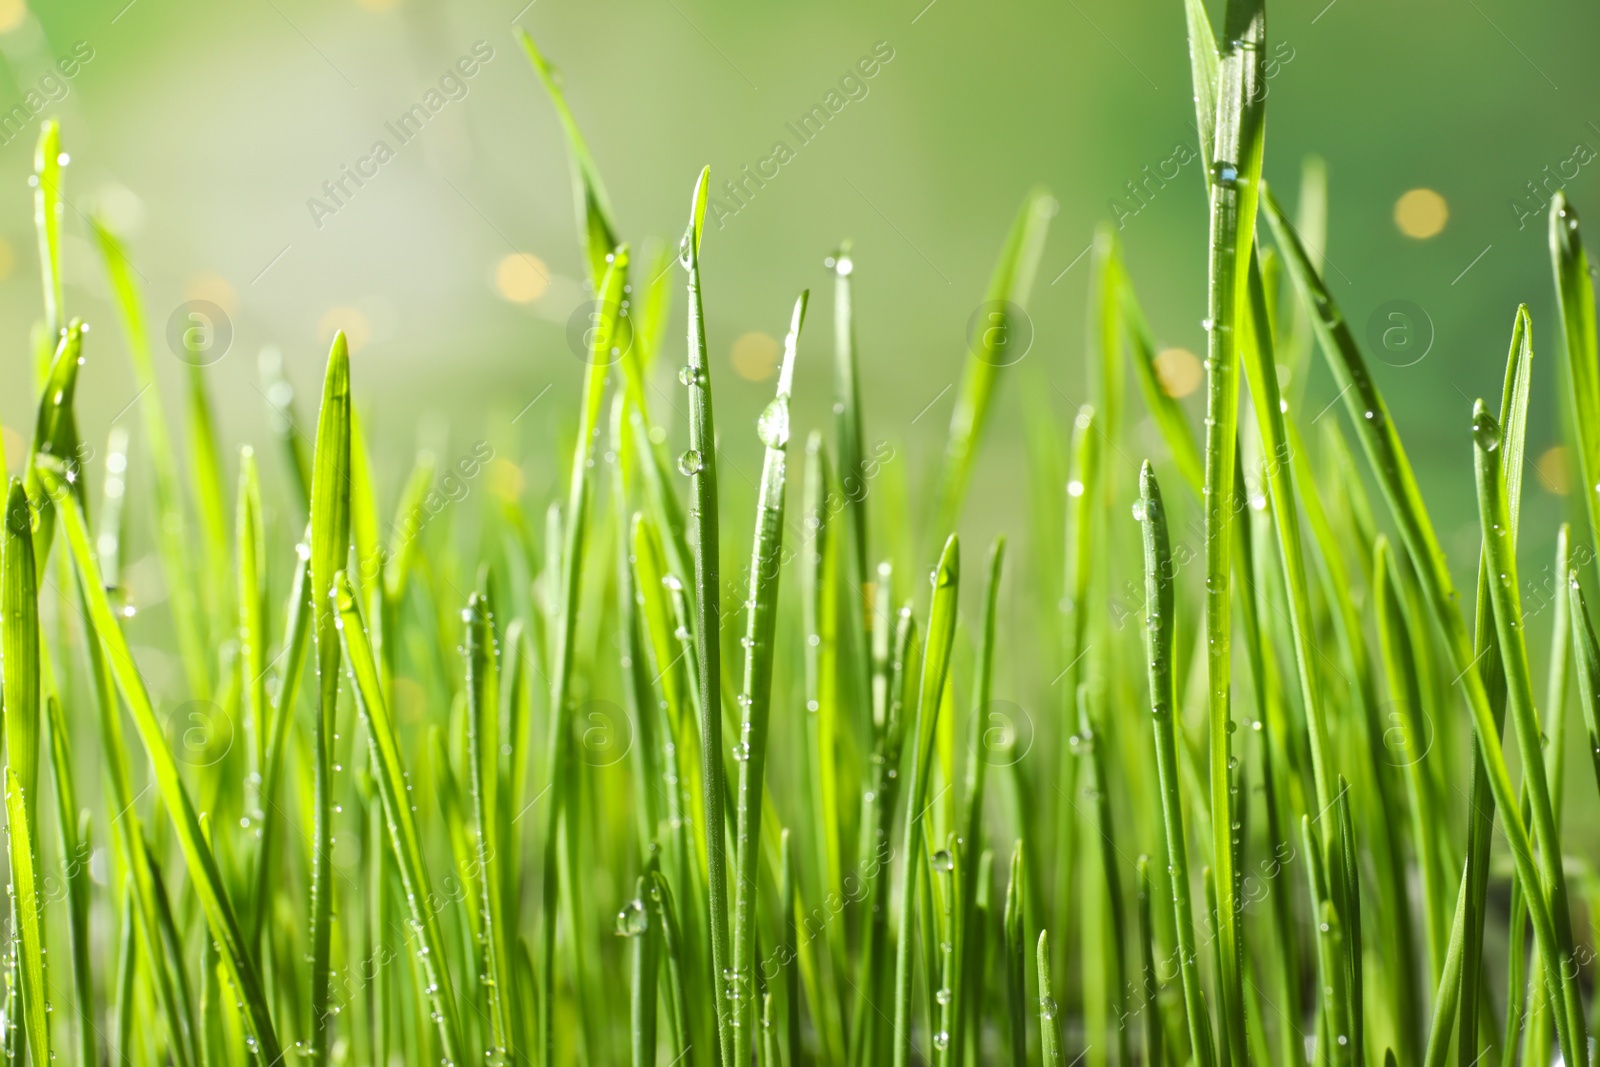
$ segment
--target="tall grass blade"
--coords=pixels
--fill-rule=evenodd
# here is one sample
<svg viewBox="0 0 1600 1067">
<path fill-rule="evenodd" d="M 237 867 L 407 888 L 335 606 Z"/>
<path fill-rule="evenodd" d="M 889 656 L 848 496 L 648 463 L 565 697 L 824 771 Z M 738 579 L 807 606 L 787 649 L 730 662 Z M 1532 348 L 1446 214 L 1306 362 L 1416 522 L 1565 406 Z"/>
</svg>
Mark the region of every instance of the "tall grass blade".
<svg viewBox="0 0 1600 1067">
<path fill-rule="evenodd" d="M 1041 1061 L 1044 1067 L 1062 1067 L 1059 1024 L 1056 1019 L 1057 1007 L 1052 991 L 1049 969 L 1048 930 L 1041 930 L 1037 944 L 1037 962 L 1039 989 L 1039 1017 L 1041 1036 Z"/>
<path fill-rule="evenodd" d="M 1027 1067 L 1027 1018 L 1025 921 L 1023 913 L 1024 881 L 1024 859 L 1023 842 L 1019 838 L 1012 849 L 1003 918 L 1004 951 L 1002 959 L 1005 977 L 1007 1013 L 1009 1025 L 1008 1039 L 1011 1067 Z"/>
</svg>

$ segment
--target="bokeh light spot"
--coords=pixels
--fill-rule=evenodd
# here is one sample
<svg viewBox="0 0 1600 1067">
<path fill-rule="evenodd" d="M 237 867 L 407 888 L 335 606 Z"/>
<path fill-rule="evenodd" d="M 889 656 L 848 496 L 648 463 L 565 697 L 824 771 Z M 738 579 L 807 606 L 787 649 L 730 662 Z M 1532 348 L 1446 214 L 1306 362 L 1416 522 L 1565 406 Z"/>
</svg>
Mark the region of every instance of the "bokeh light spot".
<svg viewBox="0 0 1600 1067">
<path fill-rule="evenodd" d="M 770 378 L 776 371 L 781 347 L 772 336 L 760 331 L 744 333 L 734 341 L 731 352 L 731 359 L 735 372 L 746 381 L 758 382 Z"/>
<path fill-rule="evenodd" d="M 1438 193 L 1428 188 L 1417 188 L 1404 193 L 1395 204 L 1394 217 L 1396 225 L 1404 235 L 1417 239 L 1426 239 L 1436 236 L 1445 228 L 1449 215 L 1447 201 Z"/>
<path fill-rule="evenodd" d="M 344 331 L 350 352 L 354 354 L 364 348 L 371 335 L 370 325 L 366 316 L 358 309 L 347 305 L 340 305 L 329 309 L 320 319 L 318 327 L 318 339 L 324 345 L 331 345 L 335 333 L 340 330 Z"/>
<path fill-rule="evenodd" d="M 511 253 L 498 260 L 494 274 L 494 286 L 499 296 L 512 303 L 523 304 L 534 302 L 544 295 L 549 285 L 548 268 L 539 258 L 527 253 Z"/>
<path fill-rule="evenodd" d="M 218 306 L 230 316 L 236 313 L 238 308 L 238 298 L 234 287 L 223 277 L 213 272 L 203 271 L 192 274 L 185 280 L 184 287 L 185 299 L 191 301 L 208 301 Z"/>
<path fill-rule="evenodd" d="M 1173 347 L 1165 349 L 1156 356 L 1154 363 L 1156 375 L 1162 391 L 1169 396 L 1181 398 L 1190 395 L 1199 387 L 1203 377 L 1203 370 L 1201 362 L 1196 355 L 1186 349 Z"/>
<path fill-rule="evenodd" d="M 1565 446 L 1559 445 L 1546 449 L 1536 460 L 1536 471 L 1540 482 L 1544 488 L 1553 494 L 1564 496 L 1570 492 L 1571 484 L 1571 471 L 1568 451 Z"/>
<path fill-rule="evenodd" d="M 18 28 L 23 22 L 27 14 L 27 7 L 24 0 L 0 0 L 0 32 L 9 32 Z"/>
</svg>

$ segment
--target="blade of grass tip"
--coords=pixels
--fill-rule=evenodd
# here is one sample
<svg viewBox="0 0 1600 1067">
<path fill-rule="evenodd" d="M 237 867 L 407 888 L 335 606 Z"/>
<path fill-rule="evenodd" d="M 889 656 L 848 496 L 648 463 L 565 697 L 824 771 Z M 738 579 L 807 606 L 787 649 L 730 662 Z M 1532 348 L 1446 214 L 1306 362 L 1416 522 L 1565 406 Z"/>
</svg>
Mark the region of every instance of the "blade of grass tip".
<svg viewBox="0 0 1600 1067">
<path fill-rule="evenodd" d="M 505 924 L 506 908 L 501 893 L 503 882 L 500 865 L 505 859 L 504 844 L 498 835 L 498 816 L 501 810 L 499 674 L 494 632 L 494 616 L 486 589 L 473 593 L 463 614 L 466 625 L 465 653 L 471 783 L 475 801 L 476 863 L 481 885 L 481 906 L 486 939 L 485 958 L 491 1008 L 492 1062 L 515 1061 L 522 1051 L 515 1047 L 512 1014 L 516 998 L 511 960 L 510 932 Z"/>
<path fill-rule="evenodd" d="M 187 540 L 182 491 L 149 347 L 143 308 L 135 281 L 135 272 L 121 243 L 102 220 L 90 220 L 118 308 L 136 384 L 141 388 L 136 396 L 153 475 L 153 491 L 159 551 L 169 603 L 189 690 L 197 695 L 210 693 L 208 648 L 204 641 Z"/>
<path fill-rule="evenodd" d="M 1595 306 L 1588 257 L 1582 241 L 1578 210 L 1559 192 L 1550 202 L 1549 239 L 1557 294 L 1563 325 L 1567 392 L 1578 460 L 1579 484 L 1587 488 L 1583 495 L 1593 545 L 1600 551 L 1600 493 L 1593 490 L 1600 481 L 1600 355 L 1600 344 L 1597 340 Z"/>
<path fill-rule="evenodd" d="M 969 1005 L 982 994 L 976 983 L 982 978 L 967 965 L 969 937 L 982 936 L 975 913 L 979 856 L 983 853 L 983 821 L 988 761 L 1000 754 L 991 755 L 985 744 L 992 687 L 998 597 L 1006 550 L 1006 539 L 1001 535 L 991 545 L 981 626 L 977 668 L 975 672 L 964 806 L 965 816 L 960 883 L 967 888 L 967 911 L 960 924 L 962 935 L 955 944 L 956 972 L 962 979 L 954 986 L 950 1046 L 962 1056 Z"/>
<path fill-rule="evenodd" d="M 969 340 L 969 350 L 953 411 L 940 485 L 934 531 L 953 530 L 958 520 L 972 464 L 988 420 L 1000 368 L 1023 357 L 1015 348 L 1012 331 L 1020 328 L 1017 317 L 1024 314 L 1049 224 L 1058 207 L 1054 199 L 1041 188 L 1029 192 L 1012 226 L 988 288 L 984 303 L 980 306 L 983 328 Z"/>
<path fill-rule="evenodd" d="M 342 330 L 333 339 L 326 370 L 313 462 L 310 579 L 318 673 L 319 702 L 313 721 L 314 794 L 309 938 L 310 948 L 310 1057 L 315 1067 L 326 1064 L 331 1043 L 331 931 L 333 911 L 334 875 L 332 863 L 333 751 L 340 672 L 339 619 L 333 597 L 334 575 L 344 569 L 350 553 L 351 386 L 348 347 Z"/>
<path fill-rule="evenodd" d="M 59 122 L 53 118 L 42 123 L 34 157 L 34 173 L 31 183 L 34 187 L 35 222 L 43 281 L 46 326 L 53 345 L 65 324 L 60 248 L 61 206 L 63 198 L 61 187 L 62 167 L 66 157 L 61 150 Z"/>
<path fill-rule="evenodd" d="M 1562 966 L 1550 912 L 1540 887 L 1540 876 L 1525 823 L 1521 818 L 1495 721 L 1491 699 L 1479 669 L 1442 548 L 1428 516 L 1398 434 L 1339 308 L 1316 272 L 1269 190 L 1261 198 L 1278 247 L 1282 250 L 1296 284 L 1316 312 L 1316 335 L 1343 395 L 1347 411 L 1366 452 L 1445 641 L 1473 715 L 1475 734 L 1482 747 L 1485 771 L 1498 810 L 1504 814 L 1504 827 L 1519 879 L 1528 890 L 1529 910 L 1546 973 L 1558 974 Z"/>
<path fill-rule="evenodd" d="M 429 998 L 446 1062 L 463 1063 L 459 1019 L 440 924 L 410 797 L 409 773 L 404 764 L 388 705 L 379 687 L 377 669 L 356 596 L 343 570 L 334 575 L 334 598 L 341 622 L 338 630 L 354 686 L 357 707 L 365 722 L 391 843 L 410 910 L 410 919 L 421 943 L 417 954 L 427 983 L 423 992 Z"/>
<path fill-rule="evenodd" d="M 1220 60 L 1214 154 L 1211 162 L 1207 374 L 1204 529 L 1205 533 L 1208 730 L 1210 743 L 1209 785 L 1213 828 L 1212 856 L 1219 896 L 1218 948 L 1223 984 L 1218 993 L 1219 1018 L 1226 1029 L 1226 1046 L 1242 1054 L 1245 1044 L 1236 831 L 1230 691 L 1232 508 L 1238 404 L 1238 362 L 1248 308 L 1248 282 L 1261 168 L 1265 96 L 1265 15 L 1261 0 L 1229 0 L 1225 17 L 1223 38 L 1230 43 Z"/>
<path fill-rule="evenodd" d="M 1159 1067 L 1166 1062 L 1161 1015 L 1159 1005 L 1159 984 L 1154 951 L 1154 932 L 1151 913 L 1152 899 L 1148 856 L 1141 855 L 1137 861 L 1137 882 L 1138 926 L 1141 951 L 1144 1039 L 1144 1062 L 1151 1067 Z"/>
<path fill-rule="evenodd" d="M 679 378 L 688 388 L 690 447 L 680 459 L 680 469 L 690 477 L 696 596 L 695 641 L 698 661 L 706 847 L 708 866 L 708 904 L 712 972 L 719 1040 L 724 1062 L 731 1062 L 733 1051 L 732 1021 L 722 1007 L 728 999 L 728 910 L 724 806 L 725 774 L 722 751 L 720 567 L 714 419 L 701 290 L 699 256 L 709 178 L 709 167 L 702 169 L 692 197 L 690 219 L 680 250 L 680 263 L 688 272 L 688 361 Z"/>
<path fill-rule="evenodd" d="M 46 698 L 47 722 L 57 805 L 57 820 L 63 859 L 76 1012 L 78 1064 L 87 1067 L 99 1061 L 96 1036 L 99 1032 L 96 1020 L 94 993 L 94 969 L 91 960 L 91 939 L 90 818 L 87 810 L 79 811 L 67 724 L 59 701 L 52 695 Z"/>
<path fill-rule="evenodd" d="M 580 413 L 565 511 L 553 532 L 551 548 L 560 564 L 546 576 L 555 580 L 546 589 L 554 604 L 550 679 L 550 791 L 545 831 L 539 987 L 542 991 L 539 1032 L 546 1063 L 554 1063 L 553 1003 L 555 998 L 555 963 L 559 892 L 561 827 L 577 825 L 570 817 L 571 729 L 570 689 L 575 658 L 583 556 L 589 540 L 588 527 L 591 502 L 589 471 L 600 419 L 606 374 L 615 359 L 614 344 L 628 264 L 627 248 L 621 246 L 609 254 L 608 268 L 596 292 L 602 321 L 593 332 L 592 347 L 586 361 Z"/>
<path fill-rule="evenodd" d="M 239 995 L 254 1051 L 270 1063 L 282 1055 L 257 968 L 242 936 L 237 918 L 212 851 L 201 841 L 198 818 L 137 667 L 108 600 L 90 546 L 81 511 L 58 471 L 46 467 L 42 472 L 44 488 L 64 520 L 65 534 L 87 602 L 95 634 L 102 645 L 152 764 L 152 776 L 162 803 L 172 818 L 193 888 L 205 912 L 212 936 L 222 948 L 222 960 L 229 979 Z"/>
<path fill-rule="evenodd" d="M 30 822 L 35 821 L 24 800 L 23 788 L 13 766 L 8 763 L 5 771 L 12 896 L 14 905 L 18 969 L 21 979 L 21 1014 L 28 1059 L 34 1064 L 48 1064 L 53 1058 L 50 1045 L 41 907 L 36 887 L 35 860 Z"/>
<path fill-rule="evenodd" d="M 1575 652 L 1579 696 L 1587 730 L 1597 789 L 1600 789 L 1600 643 L 1579 582 L 1577 569 L 1573 568 L 1568 571 L 1567 587 L 1570 604 L 1571 636 Z"/>
<path fill-rule="evenodd" d="M 1206 184 L 1209 191 L 1213 179 L 1212 164 L 1214 160 L 1221 59 L 1218 53 L 1214 31 L 1202 0 L 1184 0 L 1196 116 L 1196 128 Z"/>
<path fill-rule="evenodd" d="M 1062 1067 L 1059 1024 L 1056 1020 L 1057 1006 L 1052 994 L 1049 967 L 1048 932 L 1041 929 L 1037 945 L 1037 963 L 1039 994 L 1039 1018 L 1041 1034 L 1041 1063 L 1046 1067 Z"/>
<path fill-rule="evenodd" d="M 1004 949 L 1004 964 L 1009 1032 L 1010 1060 L 1013 1067 L 1026 1067 L 1026 1017 L 1027 1013 L 1025 968 L 1026 964 L 1025 925 L 1023 914 L 1024 875 L 1023 842 L 1019 838 L 1013 846 L 1003 917 Z"/>
<path fill-rule="evenodd" d="M 733 751 L 739 765 L 736 825 L 735 915 L 730 982 L 734 1063 L 749 1061 L 751 1036 L 756 1028 L 754 989 L 755 980 L 754 931 L 760 852 L 760 834 L 773 668 L 777 653 L 774 646 L 782 556 L 790 398 L 797 347 L 809 296 L 808 290 L 797 299 L 786 339 L 775 397 L 759 417 L 758 432 L 766 451 L 758 495 L 756 529 L 750 563 L 743 691 L 741 695 L 741 735 Z"/>
<path fill-rule="evenodd" d="M 1521 462 L 1516 463 L 1516 489 L 1508 488 L 1508 474 L 1494 453 L 1507 441 L 1522 437 L 1518 426 L 1505 433 L 1480 399 L 1473 412 L 1473 422 L 1480 519 L 1484 539 L 1489 591 L 1507 684 L 1510 711 L 1523 760 L 1523 778 L 1532 811 L 1532 822 L 1545 868 L 1544 885 L 1555 944 L 1562 967 L 1547 967 L 1546 982 L 1563 994 L 1553 1013 L 1559 1034 L 1563 1029 L 1562 1050 L 1587 1048 L 1581 996 L 1567 964 L 1574 952 L 1564 869 L 1543 754 L 1543 742 L 1533 698 L 1531 673 L 1527 656 L 1513 538 L 1517 520 L 1508 503 L 1509 494 L 1520 490 Z M 1512 409 L 1514 418 L 1525 410 L 1525 401 Z M 1526 891 L 1540 892 L 1538 881 L 1524 887 Z M 1527 315 L 1524 308 L 1519 314 L 1519 322 Z"/>
<path fill-rule="evenodd" d="M 923 827 L 934 732 L 948 679 L 950 653 L 954 636 L 959 580 L 959 540 L 953 533 L 946 542 L 938 564 L 931 576 L 933 591 L 917 706 L 911 735 L 910 774 L 906 789 L 907 801 L 903 853 L 905 875 L 900 888 L 901 933 L 897 944 L 894 1001 L 894 1067 L 908 1067 L 911 1051 L 912 964 L 916 874 L 925 839 Z"/>
<path fill-rule="evenodd" d="M 294 402 L 295 391 L 285 372 L 282 352 L 273 345 L 262 348 L 258 358 L 258 369 L 270 425 L 278 438 L 302 514 L 308 515 L 311 495 L 312 468 L 305 437 L 300 430 Z"/>
<path fill-rule="evenodd" d="M 1176 693 L 1173 670 L 1174 614 L 1174 570 L 1162 497 L 1152 466 L 1146 461 L 1141 469 L 1140 498 L 1134 514 L 1142 526 L 1144 556 L 1148 678 L 1169 870 L 1172 887 L 1179 966 L 1190 1040 L 1198 1067 L 1215 1067 L 1209 1017 L 1202 998 L 1196 950 L 1191 889 L 1181 800 L 1182 786 L 1177 752 Z"/>
<path fill-rule="evenodd" d="M 29 497 L 39 512 L 33 536 L 35 556 L 42 560 L 48 555 L 56 520 L 49 502 L 41 490 L 38 469 L 41 457 L 53 457 L 66 468 L 71 491 L 82 507 L 87 508 L 86 490 L 80 467 L 80 444 L 73 407 L 82 347 L 83 322 L 74 318 L 64 330 L 54 354 L 38 405 L 34 437 L 25 468 L 24 483 Z"/>
<path fill-rule="evenodd" d="M 835 342 L 834 387 L 839 477 L 842 485 L 855 567 L 855 582 L 864 587 L 872 574 L 868 569 L 867 474 L 864 456 L 864 421 L 861 406 L 853 307 L 853 258 L 851 242 L 847 240 L 824 262 L 835 274 Z"/>
<path fill-rule="evenodd" d="M 588 260 L 591 283 L 598 292 L 612 252 L 619 243 L 608 198 L 584 139 L 565 99 L 559 74 L 544 58 L 527 32 L 519 27 L 516 35 L 555 107 L 565 135 L 574 176 L 574 188 L 580 233 Z"/>
</svg>

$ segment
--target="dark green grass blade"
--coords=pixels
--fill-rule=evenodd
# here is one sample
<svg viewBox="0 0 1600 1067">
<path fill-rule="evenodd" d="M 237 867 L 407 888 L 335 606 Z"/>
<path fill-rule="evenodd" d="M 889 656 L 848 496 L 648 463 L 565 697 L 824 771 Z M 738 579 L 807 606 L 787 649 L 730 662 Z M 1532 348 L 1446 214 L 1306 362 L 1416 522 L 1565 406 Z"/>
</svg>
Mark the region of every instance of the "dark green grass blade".
<svg viewBox="0 0 1600 1067">
<path fill-rule="evenodd" d="M 1039 1017 L 1041 1037 L 1041 1063 L 1046 1067 L 1061 1067 L 1063 1061 L 1060 1046 L 1060 1024 L 1057 1020 L 1058 1007 L 1053 996 L 1049 968 L 1048 931 L 1041 930 L 1037 944 L 1036 954 L 1039 986 Z"/>
<path fill-rule="evenodd" d="M 1144 1031 L 1144 1062 L 1154 1067 L 1165 1063 L 1164 1039 L 1159 1000 L 1158 974 L 1156 970 L 1152 916 L 1152 892 L 1148 857 L 1140 855 L 1137 862 L 1137 894 L 1139 939 L 1141 948 L 1141 962 L 1143 1005 L 1141 1012 Z"/>
<path fill-rule="evenodd" d="M 1026 1067 L 1027 996 L 1026 991 L 1026 940 L 1023 910 L 1024 882 L 1024 861 L 1023 842 L 1019 838 L 1013 847 L 1003 915 L 1004 948 L 1002 958 L 1005 977 L 1007 1016 L 1009 1024 L 1008 1040 L 1012 1067 Z"/>
<path fill-rule="evenodd" d="M 630 940 L 631 970 L 630 1006 L 632 1064 L 636 1067 L 653 1067 L 656 1060 L 657 1018 L 658 949 L 661 938 L 645 907 L 646 877 L 641 875 L 636 880 L 636 897 L 627 903 L 618 917 L 618 934 Z"/>
<path fill-rule="evenodd" d="M 1191 1047 L 1198 1067 L 1213 1067 L 1214 1059 L 1210 1025 L 1200 985 L 1193 920 L 1193 910 L 1181 795 L 1182 791 L 1177 752 L 1177 699 L 1173 675 L 1174 609 L 1174 571 L 1162 494 L 1151 466 L 1147 461 L 1141 470 L 1140 497 L 1135 513 L 1142 526 L 1144 556 L 1148 678 L 1170 879 L 1172 887 L 1179 966 Z"/>
<path fill-rule="evenodd" d="M 1565 344 L 1565 392 L 1568 398 L 1570 421 L 1576 440 L 1578 474 L 1593 546 L 1600 551 L 1600 494 L 1592 490 L 1600 481 L 1600 345 L 1597 341 L 1595 303 L 1589 260 L 1582 241 L 1578 211 L 1559 191 L 1551 201 L 1549 223 L 1550 246 Z"/>
<path fill-rule="evenodd" d="M 244 939 L 213 854 L 201 838 L 198 817 L 139 672 L 110 605 L 91 550 L 82 515 L 60 476 L 53 470 L 44 471 L 43 485 L 63 518 L 67 542 L 86 596 L 95 634 L 102 644 L 123 697 L 130 710 L 153 767 L 153 777 L 163 803 L 172 817 L 191 880 L 209 923 L 211 936 L 220 944 L 223 965 L 240 997 L 247 1026 L 258 1054 L 273 1063 L 282 1054 L 258 971 Z"/>
<path fill-rule="evenodd" d="M 934 531 L 952 530 L 958 521 L 972 465 L 988 421 L 1001 366 L 1019 359 L 1012 332 L 1022 325 L 1014 320 L 1018 311 L 1025 309 L 1055 202 L 1046 192 L 1037 189 L 1027 196 L 1011 229 L 990 283 L 982 309 L 986 318 L 968 354 L 949 429 Z"/>
<path fill-rule="evenodd" d="M 490 1029 L 494 1041 L 486 1054 L 493 1060 L 515 1060 L 524 1050 L 516 1049 L 512 1016 L 516 999 L 512 961 L 511 931 L 507 929 L 501 866 L 509 859 L 498 831 L 502 789 L 500 766 L 501 749 L 498 664 L 492 607 L 485 592 L 474 592 L 464 612 L 470 780 L 474 799 L 475 863 L 480 889 L 486 968 L 485 978 L 491 1010 Z M 651 981 L 652 1009 L 654 985 Z"/>
<path fill-rule="evenodd" d="M 912 966 L 916 876 L 925 840 L 923 827 L 935 729 L 948 678 L 951 648 L 954 636 L 960 571 L 958 538 L 952 533 L 946 542 L 938 564 L 932 574 L 933 591 L 915 720 L 910 736 L 909 777 L 906 788 L 907 814 L 902 852 L 905 875 L 901 884 L 900 902 L 901 930 L 897 946 L 894 1005 L 894 1067 L 908 1067 L 911 1051 Z"/>
</svg>

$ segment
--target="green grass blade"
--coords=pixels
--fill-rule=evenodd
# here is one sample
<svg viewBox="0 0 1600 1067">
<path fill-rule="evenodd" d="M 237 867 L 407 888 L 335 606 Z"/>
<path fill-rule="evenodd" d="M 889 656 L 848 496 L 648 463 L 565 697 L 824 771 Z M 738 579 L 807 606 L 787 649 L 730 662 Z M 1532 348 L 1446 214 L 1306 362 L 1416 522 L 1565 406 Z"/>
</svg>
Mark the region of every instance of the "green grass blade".
<svg viewBox="0 0 1600 1067">
<path fill-rule="evenodd" d="M 1199 146 L 1208 191 L 1214 179 L 1212 164 L 1215 157 L 1215 136 L 1221 67 L 1214 31 L 1202 0 L 1184 0 Z"/>
<path fill-rule="evenodd" d="M 743 690 L 740 699 L 742 732 L 733 752 L 739 765 L 736 822 L 735 914 L 732 935 L 733 970 L 729 977 L 734 1031 L 734 1062 L 743 1063 L 751 1057 L 751 1035 L 756 1028 L 754 930 L 760 854 L 760 834 L 775 648 L 779 582 L 782 561 L 790 398 L 796 353 L 809 295 L 804 291 L 796 302 L 788 334 L 775 397 L 760 416 L 758 433 L 766 449 L 758 496 L 756 526 L 749 571 Z"/>
<path fill-rule="evenodd" d="M 1593 490 L 1600 481 L 1600 345 L 1597 341 L 1595 303 L 1588 257 L 1582 241 L 1578 211 L 1559 191 L 1551 201 L 1549 221 L 1550 246 L 1565 344 L 1565 382 L 1577 452 L 1578 484 L 1584 487 L 1583 497 L 1593 545 L 1600 551 L 1600 493 Z"/>
<path fill-rule="evenodd" d="M 438 898 L 434 896 L 411 803 L 411 786 L 387 703 L 379 685 L 376 665 L 356 596 L 343 570 L 334 576 L 334 600 L 340 621 L 338 629 L 354 686 L 357 708 L 365 720 L 391 845 L 395 855 L 414 928 L 421 943 L 418 953 L 427 984 L 426 991 L 447 1062 L 462 1063 L 463 1048 L 455 995 L 449 979 L 448 958 L 440 928 Z"/>
<path fill-rule="evenodd" d="M 511 958 L 511 933 L 506 927 L 501 866 L 507 859 L 498 831 L 498 816 L 501 810 L 499 677 L 491 605 L 485 592 L 474 592 L 463 614 L 467 629 L 465 646 L 470 780 L 474 798 L 475 860 L 480 889 L 491 1030 L 494 1037 L 489 1055 L 493 1062 L 515 1060 L 521 1050 L 515 1049 L 512 1013 L 516 999 Z"/>
<path fill-rule="evenodd" d="M 91 956 L 91 935 L 90 818 L 88 812 L 79 810 L 67 723 L 58 700 L 53 695 L 46 698 L 47 722 L 57 805 L 58 826 L 66 883 L 66 900 L 75 996 L 78 1064 L 87 1067 L 98 1062 L 98 1027 L 94 996 L 95 971 Z"/>
<path fill-rule="evenodd" d="M 48 989 L 44 965 L 43 924 L 35 874 L 36 861 L 30 824 L 34 820 L 15 769 L 8 764 L 5 772 L 12 896 L 15 918 L 15 949 L 21 981 L 21 1020 L 28 1057 L 34 1064 L 49 1064 L 52 1060 L 47 1010 Z"/>
<path fill-rule="evenodd" d="M 1192 898 L 1181 797 L 1182 788 L 1177 753 L 1177 697 L 1173 674 L 1174 612 L 1174 574 L 1167 523 L 1161 492 L 1149 461 L 1141 469 L 1140 498 L 1135 513 L 1142 526 L 1145 580 L 1148 676 L 1170 880 L 1172 885 L 1179 966 L 1191 1047 L 1198 1067 L 1214 1067 L 1210 1024 L 1200 985 L 1194 929 Z"/>
<path fill-rule="evenodd" d="M 1024 878 L 1023 841 L 1018 839 L 1012 851 L 1003 917 L 1004 949 L 1003 961 L 1005 976 L 1011 1067 L 1026 1067 L 1026 1021 L 1027 1017 L 1025 923 L 1023 914 Z"/>
<path fill-rule="evenodd" d="M 1141 855 L 1137 862 L 1137 910 L 1141 958 L 1143 1005 L 1141 1012 L 1144 1031 L 1144 1062 L 1155 1067 L 1165 1062 L 1163 1029 L 1159 1003 L 1159 983 L 1156 969 L 1152 917 L 1152 892 L 1148 857 Z"/>
<path fill-rule="evenodd" d="M 933 592 L 917 707 L 911 735 L 910 772 L 906 788 L 907 814 L 902 852 L 905 875 L 901 884 L 900 903 L 901 929 L 897 946 L 894 1001 L 894 1067 L 907 1067 L 911 1053 L 911 1018 L 912 964 L 916 877 L 925 840 L 923 827 L 934 734 L 948 678 L 955 627 L 960 568 L 958 538 L 951 533 L 932 576 Z"/>
<path fill-rule="evenodd" d="M 656 1061 L 658 968 L 657 953 L 661 935 L 650 920 L 644 901 L 646 890 L 646 877 L 641 875 L 636 880 L 636 897 L 625 905 L 617 920 L 617 933 L 629 939 L 631 948 L 631 983 L 630 994 L 631 1050 L 633 1067 L 653 1067 Z"/>
<path fill-rule="evenodd" d="M 42 484 L 62 517 L 69 547 L 86 597 L 95 634 L 102 645 L 124 699 L 133 716 L 153 769 L 153 778 L 163 804 L 172 818 L 194 890 L 205 912 L 212 936 L 222 947 L 222 962 L 241 1000 L 247 1026 L 257 1053 L 271 1063 L 282 1055 L 257 968 L 241 934 L 237 918 L 213 854 L 201 838 L 198 817 L 139 672 L 108 599 L 92 553 L 81 511 L 57 471 L 44 469 Z"/>
<path fill-rule="evenodd" d="M 1048 931 L 1041 930 L 1037 944 L 1036 954 L 1039 989 L 1039 1018 L 1041 1034 L 1041 1063 L 1046 1067 L 1061 1067 L 1063 1061 L 1060 1046 L 1060 1024 L 1056 1021 L 1057 1006 L 1052 993 L 1049 968 Z"/>
<path fill-rule="evenodd" d="M 315 1067 L 326 1064 L 332 1042 L 331 959 L 334 883 L 332 852 L 333 822 L 333 753 L 340 670 L 339 618 L 332 598 L 335 575 L 343 570 L 350 554 L 351 472 L 351 390 L 348 346 L 342 330 L 334 336 L 327 364 L 313 460 L 310 579 L 320 700 L 313 721 L 314 797 L 309 931 L 310 947 L 310 1057 Z"/>
<path fill-rule="evenodd" d="M 1033 190 L 1023 202 L 990 281 L 983 309 L 983 327 L 967 357 L 950 424 L 934 531 L 950 531 L 957 523 L 974 459 L 988 420 L 1001 367 L 1022 357 L 1007 347 L 1014 344 L 1012 332 L 1019 325 L 1012 320 L 1017 312 L 1025 310 L 1051 217 L 1056 209 L 1056 202 L 1043 190 Z"/>
<path fill-rule="evenodd" d="M 854 262 L 850 242 L 846 240 L 827 262 L 835 274 L 834 326 L 835 330 L 834 393 L 839 477 L 843 488 L 844 508 L 849 517 L 850 539 L 853 550 L 855 582 L 863 585 L 871 579 L 868 567 L 867 472 L 864 455 L 864 419 L 861 405 L 854 312 L 853 277 Z"/>
<path fill-rule="evenodd" d="M 34 188 L 35 220 L 40 261 L 42 271 L 46 326 L 52 345 L 66 325 L 61 268 L 62 158 L 59 122 L 53 118 L 42 123 L 35 151 L 33 184 Z"/>
<path fill-rule="evenodd" d="M 212 407 L 205 385 L 204 371 L 197 361 L 188 366 L 188 384 L 190 484 L 193 489 L 200 530 L 205 579 L 203 585 L 212 624 L 210 632 L 225 633 L 229 620 L 226 607 L 230 573 L 227 529 L 220 455 Z"/>
</svg>

